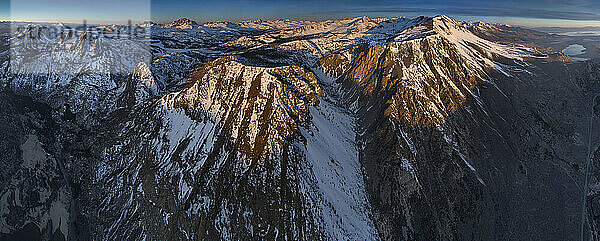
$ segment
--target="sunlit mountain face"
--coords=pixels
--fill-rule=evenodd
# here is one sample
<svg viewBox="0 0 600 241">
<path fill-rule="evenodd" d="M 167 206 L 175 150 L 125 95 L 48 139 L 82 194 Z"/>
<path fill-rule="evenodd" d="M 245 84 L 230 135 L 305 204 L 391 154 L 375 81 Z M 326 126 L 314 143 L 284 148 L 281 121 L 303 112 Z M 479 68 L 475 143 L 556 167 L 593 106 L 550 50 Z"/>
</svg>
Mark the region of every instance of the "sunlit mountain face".
<svg viewBox="0 0 600 241">
<path fill-rule="evenodd" d="M 600 43 L 598 2 L 589 1 L 506 1 L 406 2 L 366 1 L 266 1 L 204 2 L 182 1 L 28 1 L 3 1 L 4 20 L 0 24 L 0 240 L 600 240 Z"/>
</svg>

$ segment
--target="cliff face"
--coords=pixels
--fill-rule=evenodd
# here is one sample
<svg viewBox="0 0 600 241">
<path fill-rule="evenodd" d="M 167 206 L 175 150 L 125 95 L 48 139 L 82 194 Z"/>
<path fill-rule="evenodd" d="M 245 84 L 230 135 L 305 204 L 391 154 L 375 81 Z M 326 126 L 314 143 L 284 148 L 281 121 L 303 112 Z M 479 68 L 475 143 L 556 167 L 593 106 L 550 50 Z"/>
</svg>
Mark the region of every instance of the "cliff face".
<svg viewBox="0 0 600 241">
<path fill-rule="evenodd" d="M 347 81 L 346 86 L 357 85 L 366 95 L 384 102 L 387 106 L 385 114 L 395 119 L 416 125 L 434 125 L 441 122 L 465 101 L 471 89 L 479 82 L 483 82 L 484 72 L 480 66 L 470 65 L 464 57 L 459 55 L 455 47 L 443 38 L 433 37 L 399 43 L 393 43 L 357 50 L 355 54 L 355 58 L 349 69 L 341 78 Z"/>
<path fill-rule="evenodd" d="M 464 240 L 521 239 L 525 236 L 543 239 L 556 237 L 555 230 L 561 230 L 567 239 L 576 239 L 579 235 L 576 231 L 580 224 L 578 218 L 564 219 L 564 214 L 580 215 L 582 189 L 589 115 L 589 100 L 598 87 L 597 65 L 549 63 L 530 68 L 531 74 L 517 74 L 509 79 L 497 73 L 490 76 L 491 81 L 478 84 L 472 91 L 477 95 L 468 96 L 464 104 L 435 127 L 419 127 L 385 116 L 386 108 L 380 108 L 370 114 L 361 119 L 366 131 L 357 138 L 361 144 L 360 158 L 367 176 L 366 186 L 371 199 L 376 224 L 381 236 L 386 239 L 455 239 Z M 565 71 L 578 70 L 577 75 L 565 78 L 557 74 Z M 551 76 L 542 82 L 547 87 L 533 90 L 541 81 L 536 76 Z M 377 104 L 373 102 L 363 108 L 376 108 Z M 517 221 L 513 216 L 521 216 Z M 538 220 L 556 220 L 544 222 Z"/>
</svg>

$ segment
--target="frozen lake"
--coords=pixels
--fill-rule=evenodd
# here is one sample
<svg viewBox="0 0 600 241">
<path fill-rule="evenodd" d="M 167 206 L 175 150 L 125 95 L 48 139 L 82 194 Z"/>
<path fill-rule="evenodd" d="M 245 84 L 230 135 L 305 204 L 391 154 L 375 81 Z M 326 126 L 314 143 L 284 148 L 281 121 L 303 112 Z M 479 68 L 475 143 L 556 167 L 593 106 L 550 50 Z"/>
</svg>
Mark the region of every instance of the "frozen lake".
<svg viewBox="0 0 600 241">
<path fill-rule="evenodd" d="M 583 45 L 577 44 L 572 44 L 563 49 L 562 52 L 563 53 L 568 56 L 572 59 L 576 61 L 583 61 L 587 59 L 583 58 L 574 57 L 572 56 L 584 54 L 586 49 Z"/>
</svg>

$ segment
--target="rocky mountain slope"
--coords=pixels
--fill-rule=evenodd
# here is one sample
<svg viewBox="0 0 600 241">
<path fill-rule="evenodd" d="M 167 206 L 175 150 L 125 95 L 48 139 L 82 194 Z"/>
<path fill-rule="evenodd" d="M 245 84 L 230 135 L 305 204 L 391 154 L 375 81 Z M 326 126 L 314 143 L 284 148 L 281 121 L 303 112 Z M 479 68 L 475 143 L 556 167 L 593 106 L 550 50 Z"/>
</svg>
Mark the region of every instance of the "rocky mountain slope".
<svg viewBox="0 0 600 241">
<path fill-rule="evenodd" d="M 574 62 L 559 52 L 538 48 L 528 41 L 544 34 L 519 28 L 460 22 L 446 16 L 413 18 L 373 19 L 365 17 L 314 22 L 288 20 L 200 23 L 184 18 L 168 24 L 144 24 L 150 33 L 139 38 L 93 37 L 97 27 L 84 31 L 69 31 L 53 39 L 47 26 L 24 26 L 12 34 L 4 47 L 0 96 L 4 170 L 0 174 L 0 230 L 2 239 L 66 238 L 72 240 L 100 239 L 349 240 L 487 240 L 574 239 L 578 237 L 587 139 L 597 144 L 599 132 L 587 132 L 593 95 L 600 91 L 600 67 L 596 61 Z M 597 178 L 593 171 L 586 237 L 597 236 Z M 104 26 L 103 31 L 115 32 L 123 26 Z"/>
</svg>

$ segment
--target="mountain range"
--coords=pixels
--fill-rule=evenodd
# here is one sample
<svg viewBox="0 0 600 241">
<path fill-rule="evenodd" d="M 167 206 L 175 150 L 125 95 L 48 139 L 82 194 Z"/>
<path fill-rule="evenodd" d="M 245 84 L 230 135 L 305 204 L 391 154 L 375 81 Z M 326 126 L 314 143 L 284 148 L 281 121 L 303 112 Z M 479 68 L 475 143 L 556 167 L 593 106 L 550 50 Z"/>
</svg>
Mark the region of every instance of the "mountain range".
<svg viewBox="0 0 600 241">
<path fill-rule="evenodd" d="M 507 25 L 460 21 L 444 15 L 412 18 L 374 18 L 362 17 L 320 21 L 274 20 L 199 23 L 182 18 L 165 25 L 151 22 L 136 25 L 146 30 L 141 36 L 123 38 L 116 33 L 126 32 L 127 26 L 94 26 L 83 30 L 56 32 L 48 25 L 22 24 L 3 34 L 0 61 L 0 163 L 0 238 L 12 240 L 55 239 L 80 240 L 422 240 L 574 240 L 580 236 L 582 198 L 588 201 L 584 234 L 594 240 L 600 238 L 600 173 L 596 167 L 600 161 L 600 130 L 594 129 L 600 121 L 600 74 L 598 58 L 579 61 L 555 48 L 563 36 Z M 583 193 L 588 152 L 592 161 L 589 192 Z"/>
</svg>

